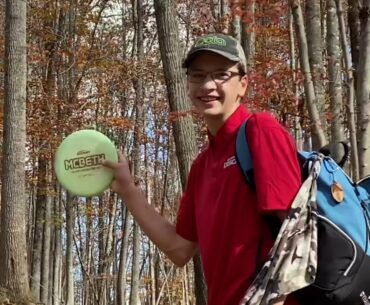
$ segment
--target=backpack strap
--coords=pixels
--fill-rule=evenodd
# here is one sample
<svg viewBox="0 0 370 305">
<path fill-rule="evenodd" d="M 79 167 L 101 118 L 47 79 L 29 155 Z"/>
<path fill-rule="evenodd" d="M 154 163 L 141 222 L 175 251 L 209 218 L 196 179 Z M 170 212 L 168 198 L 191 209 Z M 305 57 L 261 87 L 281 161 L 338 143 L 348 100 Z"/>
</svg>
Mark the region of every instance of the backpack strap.
<svg viewBox="0 0 370 305">
<path fill-rule="evenodd" d="M 247 139 L 247 128 L 249 119 L 252 116 L 249 116 L 242 124 L 239 129 L 236 140 L 236 159 L 239 166 L 247 183 L 252 189 L 256 194 L 256 188 L 254 174 L 253 162 Z M 262 215 L 269 227 L 272 234 L 273 238 L 277 238 L 281 225 L 281 220 L 275 215 L 267 215 Z"/>
<path fill-rule="evenodd" d="M 246 134 L 247 130 L 248 122 L 250 117 L 248 117 L 239 128 L 236 141 L 236 159 L 246 181 L 252 188 L 255 191 L 255 184 L 252 157 L 250 152 Z"/>
</svg>

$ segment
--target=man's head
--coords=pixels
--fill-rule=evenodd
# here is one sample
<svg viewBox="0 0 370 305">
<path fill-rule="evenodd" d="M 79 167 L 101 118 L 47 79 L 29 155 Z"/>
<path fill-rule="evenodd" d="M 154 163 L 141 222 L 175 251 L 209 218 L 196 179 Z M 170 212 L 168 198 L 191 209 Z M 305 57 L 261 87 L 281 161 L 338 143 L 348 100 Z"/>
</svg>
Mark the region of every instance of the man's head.
<svg viewBox="0 0 370 305">
<path fill-rule="evenodd" d="M 246 60 L 244 52 L 239 42 L 230 36 L 219 34 L 210 34 L 198 38 L 188 53 L 183 65 L 187 73 L 187 80 L 188 94 L 196 110 L 205 117 L 209 128 L 212 129 L 211 123 L 216 125 L 216 131 L 235 110 L 239 105 L 242 98 L 244 97 L 247 86 L 246 65 Z"/>
</svg>

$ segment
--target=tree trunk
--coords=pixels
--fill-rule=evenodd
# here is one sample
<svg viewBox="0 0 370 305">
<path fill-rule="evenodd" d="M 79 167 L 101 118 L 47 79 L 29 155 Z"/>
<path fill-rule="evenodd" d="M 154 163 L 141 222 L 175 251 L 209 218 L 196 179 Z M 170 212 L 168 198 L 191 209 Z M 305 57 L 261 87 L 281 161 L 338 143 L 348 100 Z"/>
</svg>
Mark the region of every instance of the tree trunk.
<svg viewBox="0 0 370 305">
<path fill-rule="evenodd" d="M 43 241 L 42 239 L 41 264 L 40 291 L 40 298 L 41 302 L 47 304 L 49 296 L 49 280 L 50 246 L 51 231 L 50 222 L 52 198 L 51 197 L 51 189 L 50 156 L 47 154 L 52 150 L 49 143 L 44 147 L 45 153 L 39 153 L 39 172 L 37 201 L 36 205 L 41 209 L 41 213 L 37 215 L 42 217 L 36 221 L 43 223 L 42 231 Z M 43 86 L 46 98 L 43 99 L 42 110 L 49 118 L 53 112 L 50 101 L 56 96 L 55 69 L 54 56 L 56 52 L 56 39 L 50 39 L 43 44 L 47 55 L 48 64 L 45 69 L 43 82 Z M 56 28 L 53 19 L 48 18 L 44 23 L 44 28 L 48 28 L 52 29 Z M 45 3 L 44 6 L 45 11 L 53 11 L 52 3 Z"/>
<path fill-rule="evenodd" d="M 89 305 L 94 303 L 94 298 L 90 296 L 92 293 L 90 277 L 91 273 L 91 269 L 93 258 L 92 248 L 93 233 L 92 235 L 93 227 L 92 221 L 93 213 L 93 205 L 91 199 L 92 198 L 88 198 L 86 204 L 86 238 L 84 254 L 85 267 L 85 271 L 83 274 L 83 284 L 84 292 L 83 305 Z"/>
<path fill-rule="evenodd" d="M 36 204 L 35 202 L 36 214 L 33 242 L 32 257 L 31 285 L 31 289 L 33 297 L 38 301 L 40 301 L 41 293 L 40 285 L 41 283 L 41 272 L 42 246 L 43 226 L 44 214 L 43 203 L 44 201 L 40 199 L 40 190 L 44 175 L 43 170 L 46 170 L 43 165 L 43 163 L 39 161 L 38 180 L 40 182 L 37 187 Z"/>
<path fill-rule="evenodd" d="M 306 26 L 308 54 L 313 84 L 314 86 L 316 107 L 319 114 L 325 114 L 325 91 L 324 80 L 323 53 L 322 37 L 321 18 L 321 13 L 320 0 L 311 0 L 306 2 L 306 12 L 305 18 L 306 22 Z M 317 149 L 321 147 L 319 142 L 317 142 L 317 137 L 313 137 L 313 148 Z M 324 132 L 326 124 L 325 116 L 320 117 Z"/>
<path fill-rule="evenodd" d="M 54 255 L 52 256 L 53 262 L 53 278 L 52 301 L 52 305 L 59 305 L 62 299 L 61 286 L 61 279 L 62 275 L 61 272 L 62 266 L 61 261 L 62 263 L 61 256 L 62 249 L 61 240 L 61 229 L 62 209 L 61 196 L 59 187 L 59 195 L 56 199 L 55 206 L 55 212 L 54 216 L 55 222 L 55 228 L 53 233 L 54 235 Z"/>
<path fill-rule="evenodd" d="M 157 250 L 154 244 L 150 241 L 149 241 L 150 269 L 150 304 L 153 305 L 155 304 L 156 300 L 156 274 L 155 269 L 157 253 Z"/>
<path fill-rule="evenodd" d="M 122 231 L 121 242 L 119 260 L 119 266 L 117 284 L 117 305 L 126 305 L 126 293 L 125 295 L 126 287 L 126 281 L 127 275 L 126 277 L 127 254 L 128 248 L 129 232 L 128 217 L 129 213 L 122 203 L 121 215 Z"/>
<path fill-rule="evenodd" d="M 247 60 L 248 69 L 252 67 L 254 59 L 256 38 L 255 23 L 256 0 L 245 0 L 245 5 L 246 7 L 244 13 L 249 21 L 247 22 L 243 22 L 242 26 L 241 43 L 245 52 Z"/>
<path fill-rule="evenodd" d="M 331 116 L 331 142 L 336 143 L 344 140 L 343 122 L 342 91 L 342 73 L 341 56 L 339 36 L 339 28 L 338 19 L 336 11 L 335 0 L 327 0 L 327 43 L 328 65 L 329 96 L 330 100 L 332 118 Z M 334 151 L 333 154 L 335 158 L 339 152 Z"/>
<path fill-rule="evenodd" d="M 293 90 L 296 103 L 297 114 L 294 119 L 294 135 L 298 151 L 303 150 L 303 137 L 301 124 L 300 111 L 301 111 L 299 103 L 299 95 L 297 81 L 297 65 L 295 48 L 294 27 L 293 17 L 291 13 L 289 15 L 289 39 L 290 61 L 290 68 L 292 72 L 292 76 Z"/>
<path fill-rule="evenodd" d="M 361 37 L 359 65 L 357 87 L 357 97 L 358 109 L 359 137 L 360 141 L 359 152 L 360 178 L 370 174 L 370 0 L 363 0 L 360 9 Z"/>
<path fill-rule="evenodd" d="M 163 63 L 164 74 L 167 88 L 167 93 L 170 109 L 175 114 L 179 114 L 178 119 L 173 122 L 174 135 L 176 150 L 176 154 L 179 162 L 181 182 L 184 190 L 188 173 L 197 151 L 193 123 L 190 113 L 190 107 L 186 93 L 185 76 L 183 69 L 181 67 L 181 61 L 180 54 L 184 54 L 178 44 L 179 40 L 178 27 L 176 16 L 175 2 L 171 0 L 154 0 L 160 50 Z"/>
<path fill-rule="evenodd" d="M 234 37 L 240 42 L 241 42 L 242 34 L 242 28 L 243 30 L 241 18 L 240 14 L 235 11 L 236 10 L 242 9 L 239 4 L 237 0 L 236 2 L 230 2 L 233 3 L 231 14 L 232 12 L 232 32 Z"/>
<path fill-rule="evenodd" d="M 172 0 L 155 0 L 154 3 L 158 32 L 159 44 L 167 89 L 168 99 L 171 111 L 175 113 L 186 114 L 190 109 L 186 93 L 185 78 L 184 72 L 181 67 L 181 59 L 179 55 L 183 53 L 179 46 L 179 41 L 178 24 L 176 18 L 176 2 Z M 181 116 L 173 122 L 174 136 L 182 186 L 184 191 L 186 182 L 191 165 L 196 153 L 196 145 L 194 129 L 191 117 L 187 115 Z M 199 257 L 198 255 L 193 259 L 196 282 L 195 288 L 196 302 L 197 305 L 202 305 L 207 303 L 206 298 L 206 287 Z"/>
<path fill-rule="evenodd" d="M 138 75 L 134 81 L 134 85 L 136 97 L 135 102 L 135 124 L 133 146 L 133 168 L 132 172 L 136 179 L 142 178 L 141 141 L 143 137 L 143 130 L 145 130 L 144 117 L 144 92 L 142 76 Z M 139 296 L 140 276 L 140 264 L 141 250 L 140 246 L 141 238 L 141 231 L 136 221 L 134 219 L 132 234 L 133 234 L 132 257 L 131 282 L 130 300 L 128 304 L 137 305 L 141 304 Z M 136 6 L 135 10 L 136 12 L 136 57 L 138 62 L 141 62 L 144 58 L 144 48 L 143 25 L 143 13 L 142 0 L 135 0 Z"/>
<path fill-rule="evenodd" d="M 341 42 L 344 59 L 345 70 L 346 74 L 346 82 L 348 90 L 348 117 L 351 148 L 351 161 L 352 177 L 355 182 L 359 179 L 359 168 L 357 138 L 356 124 L 355 113 L 355 84 L 353 70 L 352 61 L 350 53 L 350 47 L 347 40 L 346 28 L 343 13 L 342 0 L 336 0 L 337 15 L 338 15 Z"/>
<path fill-rule="evenodd" d="M 73 197 L 67 193 L 66 206 L 66 263 L 65 261 L 66 267 L 66 297 L 65 299 L 66 305 L 74 305 L 74 274 L 73 253 L 73 243 L 74 225 L 74 221 L 75 215 L 73 203 Z"/>
<path fill-rule="evenodd" d="M 9 290 L 18 299 L 28 299 L 30 295 L 27 262 L 26 235 L 26 226 L 25 222 L 26 216 L 25 175 L 26 111 L 26 78 L 27 72 L 26 55 L 27 51 L 26 34 L 26 1 L 6 0 L 5 29 L 5 53 L 4 112 L 3 142 L 2 179 L 0 243 L 1 248 L 0 255 L 0 286 Z"/>
<path fill-rule="evenodd" d="M 42 250 L 41 273 L 41 293 L 40 298 L 42 303 L 48 304 L 49 294 L 49 289 L 50 258 L 51 254 L 50 250 L 51 234 L 51 213 L 52 199 L 50 196 L 51 192 L 46 193 L 45 209 L 43 229 L 43 245 Z M 50 190 L 50 186 L 51 180 L 49 168 L 47 168 L 47 183 L 47 190 Z"/>
<path fill-rule="evenodd" d="M 99 254 L 97 263 L 98 265 L 97 280 L 96 285 L 98 292 L 98 299 L 94 301 L 96 301 L 95 305 L 105 305 L 107 304 L 105 296 L 106 288 L 103 278 L 105 276 L 104 271 L 104 266 L 106 258 L 105 245 L 106 238 L 107 236 L 105 219 L 104 214 L 105 216 L 105 203 L 101 197 L 99 197 L 99 213 L 98 226 L 99 230 L 98 237 L 98 248 Z"/>
<path fill-rule="evenodd" d="M 299 57 L 302 71 L 304 75 L 304 84 L 306 99 L 307 106 L 312 123 L 312 127 L 311 128 L 313 141 L 318 146 L 313 148 L 315 149 L 320 148 L 326 144 L 326 140 L 324 131 L 319 114 L 317 107 L 317 103 L 312 78 L 309 62 L 307 42 L 302 13 L 300 2 L 299 0 L 290 0 L 290 4 L 292 9 L 292 13 L 294 18 L 294 23 L 296 28 L 298 44 L 300 53 Z"/>
<path fill-rule="evenodd" d="M 357 73 L 358 65 L 359 61 L 360 43 L 360 38 L 361 32 L 360 28 L 359 9 L 359 1 L 348 0 L 348 24 L 350 36 L 350 48 L 352 59 L 353 73 L 355 85 L 356 85 Z M 338 8 L 338 4 L 342 7 L 342 0 L 336 0 Z M 343 15 L 343 9 L 341 11 Z"/>
</svg>

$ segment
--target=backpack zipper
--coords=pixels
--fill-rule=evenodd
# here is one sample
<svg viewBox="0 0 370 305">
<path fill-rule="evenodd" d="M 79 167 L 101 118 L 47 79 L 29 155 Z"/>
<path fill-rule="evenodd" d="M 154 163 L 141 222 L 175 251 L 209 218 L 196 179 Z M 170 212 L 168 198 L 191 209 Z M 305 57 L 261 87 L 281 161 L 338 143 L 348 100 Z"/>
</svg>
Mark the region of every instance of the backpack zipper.
<svg viewBox="0 0 370 305">
<path fill-rule="evenodd" d="M 320 215 L 316 212 L 311 212 L 314 214 L 319 218 L 328 223 L 333 227 L 340 233 L 349 241 L 352 246 L 354 251 L 354 255 L 352 260 L 350 264 L 342 275 L 347 276 L 350 271 L 352 268 L 357 258 L 357 251 L 356 246 L 352 239 L 340 228 L 337 225 L 327 218 L 321 215 Z"/>
</svg>

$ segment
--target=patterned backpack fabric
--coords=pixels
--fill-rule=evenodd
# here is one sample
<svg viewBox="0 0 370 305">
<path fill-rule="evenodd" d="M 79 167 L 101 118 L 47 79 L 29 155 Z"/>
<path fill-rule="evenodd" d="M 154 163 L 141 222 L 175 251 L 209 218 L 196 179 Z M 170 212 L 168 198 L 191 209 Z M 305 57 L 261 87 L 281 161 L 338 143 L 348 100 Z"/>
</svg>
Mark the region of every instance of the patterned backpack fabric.
<svg viewBox="0 0 370 305">
<path fill-rule="evenodd" d="M 317 175 L 320 171 L 320 164 L 321 160 L 319 158 L 310 164 L 310 174 L 301 187 L 292 204 L 290 212 L 288 216 L 282 225 L 274 245 L 269 254 L 269 258 L 263 266 L 240 304 L 269 304 L 277 298 L 291 293 L 307 286 L 313 283 L 315 279 L 317 266 L 317 233 L 316 200 L 317 186 L 316 179 Z"/>
<path fill-rule="evenodd" d="M 366 178 L 357 183 L 353 182 L 338 165 L 331 158 L 315 152 L 299 152 L 302 170 L 306 179 L 292 204 L 288 217 L 282 224 L 277 238 L 267 261 L 260 271 L 240 304 L 257 305 L 271 304 L 274 299 L 294 292 L 302 304 L 317 305 L 370 305 L 370 194 L 370 178 Z M 237 138 L 237 150 L 236 154 L 239 165 L 248 183 L 254 185 L 252 156 L 250 154 L 246 137 L 247 119 L 239 130 Z"/>
</svg>

